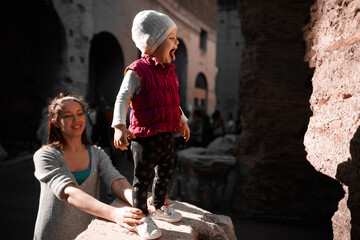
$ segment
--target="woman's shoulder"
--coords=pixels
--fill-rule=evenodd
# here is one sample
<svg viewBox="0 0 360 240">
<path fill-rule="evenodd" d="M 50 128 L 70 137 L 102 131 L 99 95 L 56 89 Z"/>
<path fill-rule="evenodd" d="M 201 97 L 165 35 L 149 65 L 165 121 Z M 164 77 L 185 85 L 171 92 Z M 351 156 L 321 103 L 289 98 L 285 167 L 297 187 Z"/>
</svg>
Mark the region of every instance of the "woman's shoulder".
<svg viewBox="0 0 360 240">
<path fill-rule="evenodd" d="M 89 146 L 92 151 L 93 152 L 95 153 L 93 154 L 98 154 L 105 153 L 105 152 L 100 146 L 96 145 L 92 145 L 90 146 Z"/>
<path fill-rule="evenodd" d="M 91 145 L 93 146 L 90 146 L 91 153 L 94 158 L 94 159 L 96 162 L 97 163 L 101 162 L 105 159 L 109 158 L 108 154 L 99 146 L 95 145 Z"/>
<path fill-rule="evenodd" d="M 53 160 L 52 161 L 57 159 L 60 160 L 62 156 L 61 150 L 55 147 L 55 146 L 54 146 L 47 145 L 43 146 L 35 152 L 33 158 L 35 162 L 41 161 L 40 162 L 49 160 Z"/>
<path fill-rule="evenodd" d="M 61 151 L 54 146 L 50 145 L 45 145 L 43 146 L 36 151 L 35 154 L 39 154 L 50 153 L 56 154 L 60 152 Z"/>
<path fill-rule="evenodd" d="M 61 156 L 62 154 L 60 149 L 54 146 L 48 145 L 44 145 L 34 153 L 34 159 L 35 157 L 44 156 Z"/>
</svg>

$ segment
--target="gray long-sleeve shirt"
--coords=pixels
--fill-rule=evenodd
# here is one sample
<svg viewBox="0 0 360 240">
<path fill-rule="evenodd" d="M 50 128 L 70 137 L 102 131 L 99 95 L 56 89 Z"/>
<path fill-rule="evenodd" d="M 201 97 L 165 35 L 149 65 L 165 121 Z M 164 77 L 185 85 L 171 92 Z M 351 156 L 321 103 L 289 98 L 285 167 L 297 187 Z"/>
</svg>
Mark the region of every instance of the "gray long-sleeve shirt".
<svg viewBox="0 0 360 240">
<path fill-rule="evenodd" d="M 132 97 L 136 95 L 140 92 L 141 88 L 141 82 L 137 75 L 131 70 L 128 70 L 125 75 L 123 80 L 115 102 L 112 126 L 113 127 L 120 124 L 126 124 L 126 116 Z M 180 108 L 182 113 L 180 121 L 182 123 L 188 121 L 180 106 Z"/>
<path fill-rule="evenodd" d="M 91 172 L 87 179 L 79 186 L 74 176 L 68 167 L 61 150 L 50 146 L 44 146 L 35 153 L 33 158 L 35 166 L 35 177 L 39 180 L 41 189 L 40 196 L 38 213 L 35 226 L 34 239 L 39 240 L 68 240 L 73 239 L 79 234 L 87 228 L 94 216 L 82 211 L 71 205 L 61 198 L 61 194 L 65 186 L 70 183 L 76 184 L 78 188 L 90 195 L 98 199 L 100 194 L 100 176 L 106 184 L 110 187 L 113 181 L 120 178 L 124 178 L 113 166 L 107 154 L 99 147 L 95 146 L 91 146 Z"/>
</svg>

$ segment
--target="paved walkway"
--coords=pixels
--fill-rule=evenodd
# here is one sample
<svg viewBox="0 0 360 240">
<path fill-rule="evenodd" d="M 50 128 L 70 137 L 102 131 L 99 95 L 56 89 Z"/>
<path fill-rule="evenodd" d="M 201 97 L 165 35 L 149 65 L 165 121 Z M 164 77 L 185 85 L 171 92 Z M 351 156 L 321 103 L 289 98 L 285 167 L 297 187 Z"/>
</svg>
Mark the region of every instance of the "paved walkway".
<svg viewBox="0 0 360 240">
<path fill-rule="evenodd" d="M 1 215 L 0 222 L 2 239 L 9 239 L 13 240 L 22 239 L 32 239 L 34 226 L 38 205 L 38 200 L 40 188 L 38 183 L 33 174 L 34 170 L 32 159 L 32 154 L 25 154 L 14 160 L 0 163 L 0 184 L 2 188 L 0 200 L 0 209 Z M 305 239 L 310 240 L 328 240 L 332 239 L 332 234 L 330 230 L 313 229 L 297 226 L 285 225 L 245 220 L 233 215 L 227 206 L 217 209 L 215 213 L 231 216 L 238 240 L 301 240 Z M 132 165 L 128 160 L 124 160 L 119 163 L 124 170 L 123 175 L 131 177 L 132 171 Z M 106 191 L 102 191 L 102 197 L 106 202 Z"/>
</svg>

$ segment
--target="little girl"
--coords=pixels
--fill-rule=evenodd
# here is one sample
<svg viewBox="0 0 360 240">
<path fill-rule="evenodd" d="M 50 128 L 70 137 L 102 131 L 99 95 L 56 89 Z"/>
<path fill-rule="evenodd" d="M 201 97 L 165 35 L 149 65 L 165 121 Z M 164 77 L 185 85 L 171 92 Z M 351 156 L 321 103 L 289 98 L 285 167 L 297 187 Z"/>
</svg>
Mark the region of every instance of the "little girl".
<svg viewBox="0 0 360 240">
<path fill-rule="evenodd" d="M 146 10 L 138 13 L 133 20 L 132 33 L 133 40 L 142 53 L 142 58 L 137 60 L 125 69 L 125 76 L 115 102 L 113 121 L 112 125 L 115 129 L 114 138 L 114 146 L 123 150 L 128 149 L 129 143 L 128 139 L 132 139 L 131 148 L 134 160 L 133 207 L 141 209 L 146 216 L 142 224 L 137 226 L 138 234 L 144 239 L 155 239 L 162 235 L 152 218 L 173 222 L 179 222 L 183 217 L 172 208 L 165 205 L 168 184 L 172 176 L 174 164 L 174 140 L 173 133 L 179 133 L 187 142 L 191 134 L 187 124 L 187 120 L 180 107 L 179 88 L 178 77 L 174 71 L 175 65 L 170 63 L 176 59 L 174 53 L 177 49 L 179 42 L 177 38 L 177 27 L 171 18 L 159 12 L 151 10 Z M 152 192 L 155 211 L 149 214 L 147 207 L 147 190 L 153 180 Z M 131 106 L 130 123 L 129 129 L 126 128 L 126 115 L 129 105 Z"/>
</svg>

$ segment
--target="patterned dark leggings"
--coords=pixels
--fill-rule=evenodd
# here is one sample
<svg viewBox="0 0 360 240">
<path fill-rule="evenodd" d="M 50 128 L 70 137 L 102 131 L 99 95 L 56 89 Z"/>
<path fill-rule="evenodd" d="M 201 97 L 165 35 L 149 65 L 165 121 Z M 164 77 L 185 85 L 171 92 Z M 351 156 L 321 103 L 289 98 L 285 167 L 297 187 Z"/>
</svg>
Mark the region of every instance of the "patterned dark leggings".
<svg viewBox="0 0 360 240">
<path fill-rule="evenodd" d="M 133 154 L 134 164 L 134 169 L 133 192 L 132 190 L 133 198 L 133 206 L 142 210 L 145 215 L 148 215 L 147 204 L 147 194 L 149 186 L 153 181 L 152 191 L 153 199 L 153 203 L 156 209 L 159 209 L 164 203 L 167 192 L 168 184 L 172 177 L 174 164 L 174 138 L 172 133 L 160 132 L 150 137 L 138 137 L 131 142 L 131 149 Z"/>
</svg>

